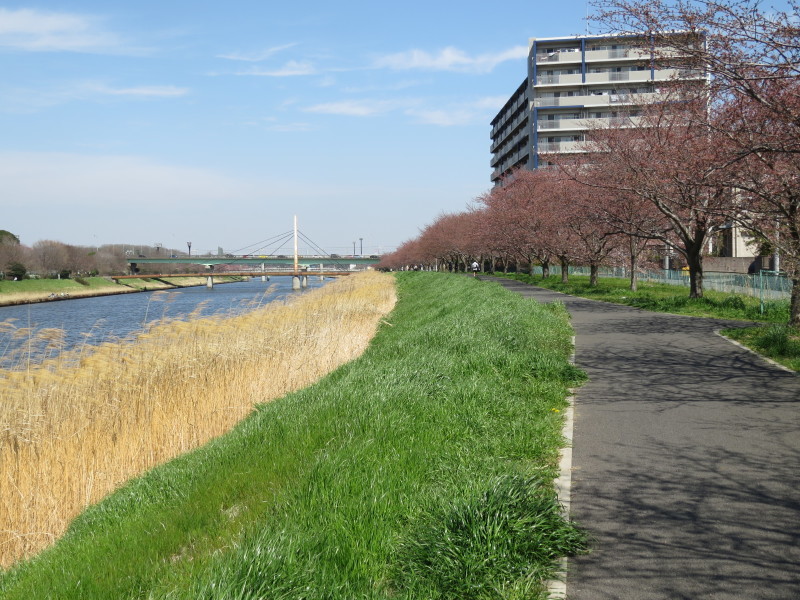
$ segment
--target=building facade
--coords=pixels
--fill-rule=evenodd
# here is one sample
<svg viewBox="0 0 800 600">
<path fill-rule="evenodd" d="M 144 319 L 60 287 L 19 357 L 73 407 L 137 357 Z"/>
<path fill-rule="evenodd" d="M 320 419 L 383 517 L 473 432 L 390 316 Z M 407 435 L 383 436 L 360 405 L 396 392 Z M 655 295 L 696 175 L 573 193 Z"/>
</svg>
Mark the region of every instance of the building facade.
<svg viewBox="0 0 800 600">
<path fill-rule="evenodd" d="M 635 125 L 639 107 L 657 100 L 661 84 L 668 81 L 694 80 L 703 81 L 705 73 L 670 66 L 663 58 L 656 60 L 653 52 L 640 49 L 649 46 L 647 39 L 618 36 L 572 36 L 563 38 L 534 38 L 530 39 L 527 77 L 491 122 L 492 181 L 496 185 L 512 170 L 519 167 L 534 169 L 547 163 L 546 154 L 580 152 L 587 131 L 594 127 Z"/>
</svg>

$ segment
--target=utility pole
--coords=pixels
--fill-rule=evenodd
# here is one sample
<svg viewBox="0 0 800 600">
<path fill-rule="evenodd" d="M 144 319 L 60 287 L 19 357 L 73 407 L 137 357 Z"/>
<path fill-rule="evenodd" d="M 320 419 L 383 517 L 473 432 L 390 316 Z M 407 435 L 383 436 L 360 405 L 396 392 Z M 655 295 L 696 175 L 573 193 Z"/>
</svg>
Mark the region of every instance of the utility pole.
<svg viewBox="0 0 800 600">
<path fill-rule="evenodd" d="M 360 244 L 360 256 L 363 256 L 363 238 L 359 238 Z"/>
</svg>

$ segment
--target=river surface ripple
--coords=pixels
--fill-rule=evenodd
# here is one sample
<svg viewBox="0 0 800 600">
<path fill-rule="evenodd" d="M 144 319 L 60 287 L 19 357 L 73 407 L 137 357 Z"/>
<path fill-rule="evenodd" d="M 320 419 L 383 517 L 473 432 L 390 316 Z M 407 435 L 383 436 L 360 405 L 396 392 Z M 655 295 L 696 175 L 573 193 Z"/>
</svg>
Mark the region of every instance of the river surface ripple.
<svg viewBox="0 0 800 600">
<path fill-rule="evenodd" d="M 172 320 L 223 315 L 233 315 L 242 313 L 297 293 L 291 289 L 292 278 L 280 276 L 264 283 L 259 276 L 243 282 L 218 284 L 211 289 L 202 286 L 159 291 L 134 293 L 11 306 L 0 307 L 0 368 L 7 368 L 18 362 L 20 353 L 27 353 L 29 344 L 39 356 L 44 342 L 36 341 L 43 329 L 63 330 L 63 342 L 59 342 L 60 350 L 69 350 L 86 343 L 95 344 L 123 339 L 142 332 L 146 325 L 164 319 Z M 318 277 L 308 276 L 308 290 L 325 284 Z"/>
</svg>

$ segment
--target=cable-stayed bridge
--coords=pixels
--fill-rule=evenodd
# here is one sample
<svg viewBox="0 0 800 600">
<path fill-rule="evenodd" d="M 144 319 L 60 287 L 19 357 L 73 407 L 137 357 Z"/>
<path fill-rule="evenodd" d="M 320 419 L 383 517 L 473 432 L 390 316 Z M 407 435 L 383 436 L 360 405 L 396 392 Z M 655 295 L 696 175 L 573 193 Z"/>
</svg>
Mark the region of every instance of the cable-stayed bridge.
<svg viewBox="0 0 800 600">
<path fill-rule="evenodd" d="M 294 276 L 293 287 L 305 287 L 308 275 L 321 276 L 340 276 L 367 269 L 381 261 L 379 256 L 328 254 L 299 231 L 295 230 L 247 246 L 232 253 L 223 253 L 203 255 L 133 256 L 127 258 L 130 274 L 116 277 L 115 279 L 202 276 L 207 277 L 207 286 L 213 286 L 213 274 L 243 276 Z M 170 273 L 169 266 L 182 264 L 203 265 L 204 271 L 189 273 Z M 159 273 L 140 273 L 139 266 L 146 264 L 163 265 Z M 297 251 L 299 238 L 316 253 L 301 255 Z M 292 241 L 294 250 L 292 254 L 279 254 L 287 251 L 286 244 Z"/>
</svg>

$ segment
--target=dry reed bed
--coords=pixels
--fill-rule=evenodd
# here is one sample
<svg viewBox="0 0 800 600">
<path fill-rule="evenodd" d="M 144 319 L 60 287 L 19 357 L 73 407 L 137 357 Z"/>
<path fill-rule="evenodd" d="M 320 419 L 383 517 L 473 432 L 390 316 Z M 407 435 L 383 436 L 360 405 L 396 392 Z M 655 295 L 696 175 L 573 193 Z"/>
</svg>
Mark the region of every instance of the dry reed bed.
<svg viewBox="0 0 800 600">
<path fill-rule="evenodd" d="M 0 371 L 0 565 L 7 566 L 44 548 L 64 532 L 71 518 L 130 478 L 227 432 L 257 404 L 306 386 L 365 351 L 381 319 L 396 303 L 393 277 L 373 272 L 343 278 L 311 292 L 235 317 L 203 319 L 159 325 L 130 344 L 106 344 L 81 357 L 59 358 L 21 372 Z"/>
</svg>

